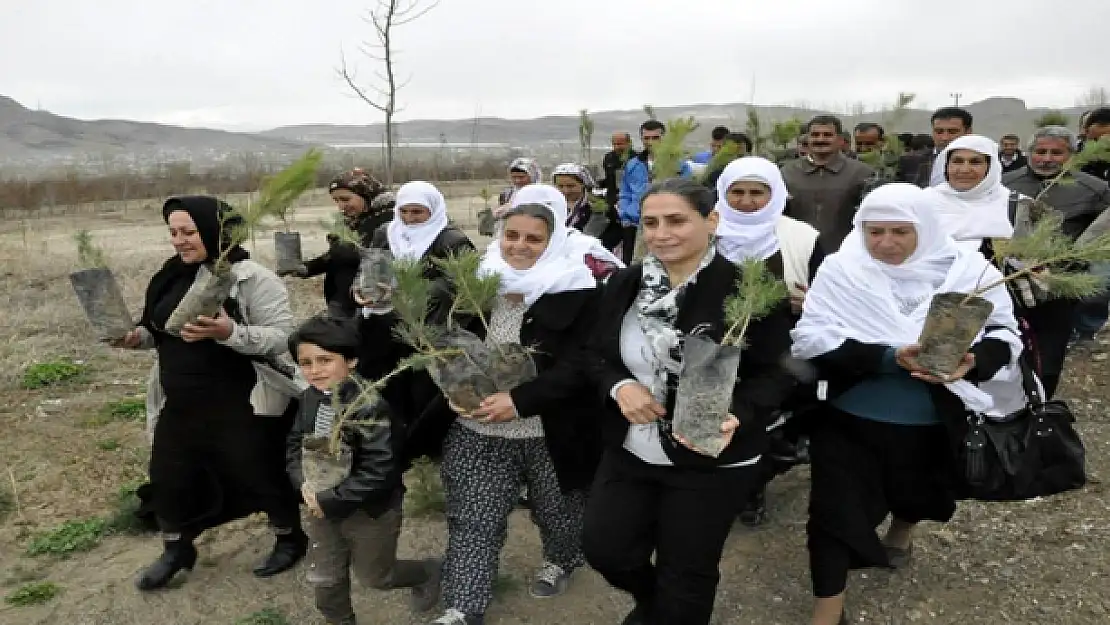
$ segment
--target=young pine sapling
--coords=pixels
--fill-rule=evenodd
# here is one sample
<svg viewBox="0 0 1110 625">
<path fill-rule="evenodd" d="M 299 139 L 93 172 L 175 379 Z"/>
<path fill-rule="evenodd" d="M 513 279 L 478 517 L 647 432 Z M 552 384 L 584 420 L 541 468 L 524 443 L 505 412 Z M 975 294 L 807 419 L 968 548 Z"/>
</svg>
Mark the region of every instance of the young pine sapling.
<svg viewBox="0 0 1110 625">
<path fill-rule="evenodd" d="M 282 223 L 283 231 L 274 233 L 274 241 L 277 260 L 277 272 L 294 272 L 303 266 L 300 234 L 291 230 L 294 211 L 294 204 L 299 197 L 315 186 L 317 173 L 324 153 L 312 148 L 296 161 L 275 175 L 264 180 L 259 193 L 258 207 L 251 209 L 277 218 Z"/>
<path fill-rule="evenodd" d="M 93 240 L 91 233 L 87 230 L 80 230 L 74 236 L 79 265 L 84 268 L 69 275 L 70 281 L 81 306 L 98 339 L 107 342 L 112 342 L 124 338 L 134 327 L 134 323 L 117 281 L 109 268 L 105 252 Z"/>
<path fill-rule="evenodd" d="M 761 260 L 750 259 L 738 264 L 741 274 L 736 283 L 736 292 L 726 298 L 724 308 L 725 331 L 719 344 L 703 335 L 691 335 L 686 337 L 683 344 L 683 356 L 675 399 L 675 407 L 672 431 L 703 453 L 715 457 L 724 449 L 721 426 L 729 412 L 737 379 L 743 345 L 752 322 L 767 316 L 789 295 L 786 285 L 771 274 Z"/>
</svg>

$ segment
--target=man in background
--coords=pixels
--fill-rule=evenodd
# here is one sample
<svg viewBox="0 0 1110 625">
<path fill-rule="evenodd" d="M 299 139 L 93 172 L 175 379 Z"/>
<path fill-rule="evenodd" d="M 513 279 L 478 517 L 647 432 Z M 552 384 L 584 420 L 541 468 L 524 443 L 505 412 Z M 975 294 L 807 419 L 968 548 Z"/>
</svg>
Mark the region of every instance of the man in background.
<svg viewBox="0 0 1110 625">
<path fill-rule="evenodd" d="M 604 155 L 602 163 L 603 177 L 598 183 L 598 187 L 604 189 L 607 204 L 610 208 L 617 209 L 619 197 L 619 186 L 626 163 L 634 155 L 631 136 L 629 132 L 616 132 L 611 137 L 611 150 Z"/>
<path fill-rule="evenodd" d="M 654 177 L 654 157 L 652 151 L 654 145 L 661 141 L 666 131 L 664 124 L 657 120 L 647 120 L 640 126 L 640 135 L 644 150 L 630 158 L 625 165 L 619 187 L 618 212 L 622 223 L 623 231 L 621 250 L 622 259 L 626 264 L 630 263 L 633 257 L 640 216 L 640 200 L 649 187 Z M 682 159 L 679 175 L 688 178 L 693 174 L 688 160 Z"/>
<path fill-rule="evenodd" d="M 855 148 L 857 154 L 862 154 L 882 150 L 885 138 L 885 130 L 880 124 L 871 122 L 860 122 L 855 127 L 853 131 Z"/>
<path fill-rule="evenodd" d="M 957 107 L 945 107 L 936 110 L 931 117 L 932 135 L 934 146 L 931 152 L 923 155 L 918 167 L 915 183 L 918 187 L 926 188 L 939 185 L 944 181 L 944 167 L 937 168 L 935 162 L 936 156 L 952 141 L 962 136 L 972 133 L 973 117 L 967 110 Z"/>
<path fill-rule="evenodd" d="M 711 130 L 710 149 L 696 154 L 692 159 L 695 164 L 703 165 L 707 165 L 720 150 L 724 144 L 730 132 L 728 128 L 724 126 L 717 126 Z"/>
<path fill-rule="evenodd" d="M 1003 174 L 1018 170 L 1026 166 L 1028 161 L 1026 157 L 1020 148 L 1020 138 L 1014 134 L 1006 134 L 1000 140 L 1000 151 L 999 155 L 1002 165 Z"/>
</svg>

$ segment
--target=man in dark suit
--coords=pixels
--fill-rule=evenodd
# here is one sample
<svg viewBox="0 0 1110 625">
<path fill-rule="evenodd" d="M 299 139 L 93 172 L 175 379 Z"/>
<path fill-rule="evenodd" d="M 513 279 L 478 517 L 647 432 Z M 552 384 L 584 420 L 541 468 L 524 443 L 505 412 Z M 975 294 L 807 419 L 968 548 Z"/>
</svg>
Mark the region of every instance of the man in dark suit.
<svg viewBox="0 0 1110 625">
<path fill-rule="evenodd" d="M 999 155 L 1003 168 L 1003 173 L 1007 173 L 1019 170 L 1026 166 L 1028 161 L 1026 157 L 1019 147 L 1020 143 L 1020 138 L 1014 134 L 1006 134 L 1000 140 L 1000 151 Z"/>
</svg>

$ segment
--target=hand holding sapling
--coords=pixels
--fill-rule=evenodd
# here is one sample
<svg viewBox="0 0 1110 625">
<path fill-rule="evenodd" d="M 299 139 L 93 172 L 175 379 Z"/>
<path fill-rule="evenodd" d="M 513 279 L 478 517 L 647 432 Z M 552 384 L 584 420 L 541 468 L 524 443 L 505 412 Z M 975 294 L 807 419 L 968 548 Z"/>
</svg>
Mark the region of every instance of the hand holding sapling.
<svg viewBox="0 0 1110 625">
<path fill-rule="evenodd" d="M 513 401 L 509 393 L 505 392 L 500 392 L 483 399 L 478 409 L 474 411 L 471 415 L 475 419 L 484 423 L 498 423 L 510 421 L 518 417 L 518 414 Z"/>
<path fill-rule="evenodd" d="M 139 328 L 135 328 L 130 331 L 122 338 L 109 341 L 109 345 L 116 348 L 135 349 L 141 345 L 142 333 Z"/>
<path fill-rule="evenodd" d="M 727 447 L 731 442 L 734 434 L 740 425 L 739 419 L 732 414 L 728 414 L 726 420 L 722 422 L 720 427 L 721 437 L 720 441 L 722 449 Z M 676 434 L 675 438 L 680 444 L 694 452 L 704 455 L 716 456 L 708 450 L 704 450 L 691 443 L 683 437 Z"/>
<path fill-rule="evenodd" d="M 180 336 L 185 342 L 194 342 L 207 339 L 211 339 L 220 341 L 227 340 L 231 335 L 234 329 L 234 323 L 221 308 L 215 317 L 199 316 L 194 322 L 185 324 L 181 329 Z"/>
</svg>

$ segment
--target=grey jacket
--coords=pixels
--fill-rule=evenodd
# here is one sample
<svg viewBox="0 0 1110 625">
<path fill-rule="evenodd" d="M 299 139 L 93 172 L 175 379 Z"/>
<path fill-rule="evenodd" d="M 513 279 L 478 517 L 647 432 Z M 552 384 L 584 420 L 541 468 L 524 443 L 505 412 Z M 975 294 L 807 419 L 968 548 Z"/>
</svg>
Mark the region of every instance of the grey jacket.
<svg viewBox="0 0 1110 625">
<path fill-rule="evenodd" d="M 1110 204 L 1110 186 L 1106 182 L 1082 172 L 1076 172 L 1067 176 L 1042 195 L 1042 191 L 1048 182 L 1035 175 L 1030 168 L 1026 167 L 1003 175 L 1003 183 L 1007 188 L 1033 198 L 1037 198 L 1063 215 L 1063 232 L 1076 241 L 1081 236 L 1086 240 L 1110 228 L 1110 215 L 1105 211 Z M 1092 228 L 1098 222 L 1098 228 Z"/>
<path fill-rule="evenodd" d="M 824 250 L 836 251 L 852 229 L 852 221 L 869 183 L 877 173 L 873 168 L 861 162 L 837 153 L 826 166 L 818 166 L 806 157 L 786 162 L 781 167 L 790 198 L 785 215 L 808 224 L 820 232 L 820 244 Z"/>
</svg>

